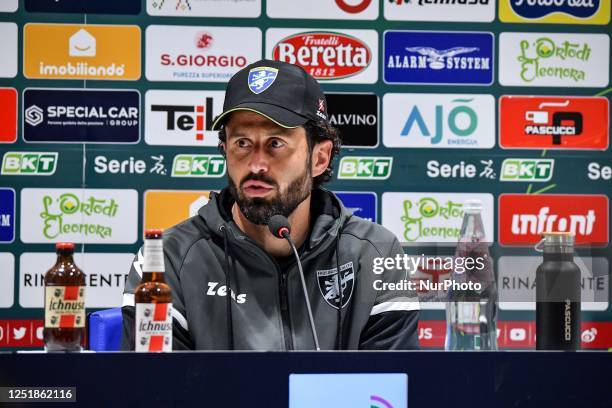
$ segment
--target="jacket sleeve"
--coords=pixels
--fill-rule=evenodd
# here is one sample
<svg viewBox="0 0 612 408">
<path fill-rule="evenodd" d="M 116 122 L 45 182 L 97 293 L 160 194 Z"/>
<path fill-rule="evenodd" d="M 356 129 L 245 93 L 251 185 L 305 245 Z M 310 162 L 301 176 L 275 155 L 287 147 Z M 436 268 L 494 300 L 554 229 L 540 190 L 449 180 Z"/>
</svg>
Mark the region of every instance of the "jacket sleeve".
<svg viewBox="0 0 612 408">
<path fill-rule="evenodd" d="M 418 337 L 419 303 L 416 291 L 410 290 L 407 286 L 403 289 L 388 289 L 383 283 L 402 283 L 410 281 L 410 275 L 406 269 L 387 269 L 377 277 L 381 282 L 377 285 L 380 289 L 376 293 L 376 297 L 367 322 L 361 333 L 359 344 L 359 349 L 370 350 L 410 350 L 419 349 Z M 387 257 L 394 258 L 398 255 L 403 257 L 404 253 L 398 240 L 394 239 Z"/>
<path fill-rule="evenodd" d="M 172 291 L 173 305 L 173 341 L 172 346 L 173 350 L 194 350 L 194 345 L 189 333 L 182 293 L 179 279 L 166 253 L 164 257 L 165 267 L 165 278 Z M 140 283 L 142 275 L 143 253 L 141 248 L 138 252 L 135 258 L 127 278 L 123 295 L 122 312 L 122 327 L 121 350 L 135 350 L 134 328 L 135 312 L 134 291 Z"/>
</svg>

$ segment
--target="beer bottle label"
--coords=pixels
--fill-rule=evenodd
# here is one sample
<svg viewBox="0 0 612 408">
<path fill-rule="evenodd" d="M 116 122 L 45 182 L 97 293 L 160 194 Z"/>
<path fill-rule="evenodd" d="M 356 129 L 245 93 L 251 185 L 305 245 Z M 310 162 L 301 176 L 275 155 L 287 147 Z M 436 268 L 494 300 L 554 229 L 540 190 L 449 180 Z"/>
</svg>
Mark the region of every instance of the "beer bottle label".
<svg viewBox="0 0 612 408">
<path fill-rule="evenodd" d="M 144 246 L 144 261 L 142 269 L 143 272 L 156 272 L 160 273 L 165 271 L 164 257 L 163 252 L 163 244 L 161 239 L 156 240 L 152 239 L 145 239 Z"/>
<path fill-rule="evenodd" d="M 81 328 L 85 327 L 85 297 L 84 299 L 85 286 L 45 286 L 45 328 Z"/>
<path fill-rule="evenodd" d="M 136 303 L 136 310 L 135 351 L 142 352 L 170 352 L 172 349 L 172 303 Z"/>
</svg>

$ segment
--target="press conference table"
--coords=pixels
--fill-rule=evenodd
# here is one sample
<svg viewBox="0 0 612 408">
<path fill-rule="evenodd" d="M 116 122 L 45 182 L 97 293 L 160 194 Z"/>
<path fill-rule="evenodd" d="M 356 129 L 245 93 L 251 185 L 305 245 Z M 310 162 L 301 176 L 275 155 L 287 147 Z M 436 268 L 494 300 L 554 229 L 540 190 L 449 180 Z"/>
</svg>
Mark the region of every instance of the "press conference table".
<svg viewBox="0 0 612 408">
<path fill-rule="evenodd" d="M 408 407 L 581 407 L 612 407 L 612 352 L 463 352 L 417 351 L 410 352 L 178 352 L 163 354 L 142 354 L 125 352 L 64 354 L 0 353 L 0 386 L 76 386 L 77 404 L 69 403 L 64 406 L 140 406 L 161 407 L 169 406 L 190 407 L 287 407 L 289 402 L 289 375 L 293 373 L 405 373 L 408 377 Z M 342 389 L 330 387 L 329 394 L 343 393 Z M 65 405 L 54 402 L 53 407 Z"/>
</svg>

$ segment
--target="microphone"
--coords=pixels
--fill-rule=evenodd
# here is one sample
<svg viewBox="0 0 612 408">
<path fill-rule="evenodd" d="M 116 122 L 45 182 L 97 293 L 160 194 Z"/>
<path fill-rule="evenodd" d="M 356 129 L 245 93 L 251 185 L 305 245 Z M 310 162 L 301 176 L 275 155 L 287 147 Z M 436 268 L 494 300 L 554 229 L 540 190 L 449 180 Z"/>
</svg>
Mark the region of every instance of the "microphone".
<svg viewBox="0 0 612 408">
<path fill-rule="evenodd" d="M 272 235 L 280 239 L 286 239 L 291 247 L 297 263 L 304 295 L 307 310 L 312 334 L 315 345 L 317 351 L 320 351 L 320 347 L 312 313 L 312 309 L 310 303 L 302 266 L 297 249 L 290 235 L 291 228 L 288 219 L 282 215 L 273 215 L 268 222 L 268 227 Z"/>
</svg>

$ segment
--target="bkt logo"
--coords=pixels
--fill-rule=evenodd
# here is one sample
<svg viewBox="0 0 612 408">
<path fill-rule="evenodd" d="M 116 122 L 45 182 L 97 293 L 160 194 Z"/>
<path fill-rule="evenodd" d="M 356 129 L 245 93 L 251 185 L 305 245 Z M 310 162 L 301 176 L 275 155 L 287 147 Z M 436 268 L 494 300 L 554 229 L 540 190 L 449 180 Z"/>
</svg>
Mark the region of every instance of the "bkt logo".
<svg viewBox="0 0 612 408">
<path fill-rule="evenodd" d="M 384 79 L 386 83 L 456 84 L 490 85 L 493 81 L 493 34 L 484 32 L 479 33 L 407 31 L 387 31 L 384 35 Z"/>
<path fill-rule="evenodd" d="M 3 158 L 1 174 L 6 175 L 44 175 L 48 176 L 54 174 L 56 169 L 58 154 L 57 152 L 6 152 Z"/>
<path fill-rule="evenodd" d="M 150 145 L 204 146 L 217 146 L 218 140 L 216 132 L 210 130 L 216 113 L 222 111 L 224 92 L 220 91 L 175 91 L 151 90 L 146 93 L 145 140 Z"/>
<path fill-rule="evenodd" d="M 346 156 L 340 160 L 338 179 L 359 179 L 382 180 L 390 178 L 391 173 L 393 157 L 364 157 Z"/>
<path fill-rule="evenodd" d="M 14 241 L 14 231 L 15 225 L 14 221 L 15 211 L 15 191 L 10 188 L 0 188 L 0 243 L 9 243 Z"/>
<path fill-rule="evenodd" d="M 383 141 L 386 147 L 466 148 L 492 148 L 495 143 L 495 128 L 494 124 L 495 104 L 493 96 L 489 95 L 426 94 L 386 94 L 383 99 L 383 116 L 388 119 L 383 122 Z"/>
<path fill-rule="evenodd" d="M 190 155 L 185 154 L 175 156 L 172 171 L 172 177 L 199 177 L 218 178 L 224 176 L 226 169 L 226 161 L 222 155 Z"/>
<path fill-rule="evenodd" d="M 531 159 L 509 158 L 504 160 L 502 167 L 500 181 L 525 182 L 542 182 L 549 181 L 553 175 L 554 163 L 554 159 Z"/>
<path fill-rule="evenodd" d="M 505 148 L 537 148 L 595 149 L 602 150 L 607 148 L 609 136 L 608 99 L 604 97 L 563 97 L 509 96 L 505 95 L 500 98 L 500 144 Z"/>
</svg>

